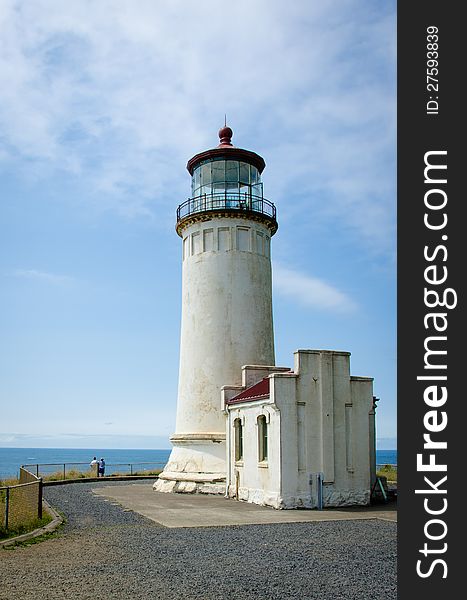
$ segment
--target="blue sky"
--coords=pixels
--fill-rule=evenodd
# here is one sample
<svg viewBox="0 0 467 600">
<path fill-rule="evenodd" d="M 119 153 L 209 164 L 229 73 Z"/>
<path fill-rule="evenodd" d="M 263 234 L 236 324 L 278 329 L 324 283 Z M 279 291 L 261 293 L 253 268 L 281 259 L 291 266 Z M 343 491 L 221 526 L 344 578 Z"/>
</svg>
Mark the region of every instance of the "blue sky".
<svg viewBox="0 0 467 600">
<path fill-rule="evenodd" d="M 176 207 L 190 195 L 190 177 L 184 165 L 193 154 L 218 144 L 217 134 L 225 115 L 234 132 L 233 143 L 261 154 L 267 163 L 263 176 L 265 197 L 277 205 L 279 229 L 272 242 L 276 364 L 291 366 L 296 348 L 350 350 L 352 374 L 375 377 L 374 392 L 380 399 L 377 422 L 379 447 L 394 447 L 396 432 L 396 192 L 395 3 L 364 0 L 325 0 L 321 2 L 272 0 L 183 2 L 179 1 L 2 1 L 0 11 L 0 446 L 113 447 L 169 447 L 168 438 L 175 426 L 181 299 L 181 242 L 174 229 Z"/>
</svg>

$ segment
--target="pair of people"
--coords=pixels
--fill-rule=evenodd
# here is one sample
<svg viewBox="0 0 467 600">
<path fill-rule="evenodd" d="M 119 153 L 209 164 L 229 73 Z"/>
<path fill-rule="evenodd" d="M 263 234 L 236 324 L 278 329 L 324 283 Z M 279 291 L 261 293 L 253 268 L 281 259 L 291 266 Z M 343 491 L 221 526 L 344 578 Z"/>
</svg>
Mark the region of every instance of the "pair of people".
<svg viewBox="0 0 467 600">
<path fill-rule="evenodd" d="M 97 468 L 97 476 L 100 477 L 104 477 L 105 473 L 105 462 L 104 458 L 101 458 L 98 462 L 96 457 L 93 457 L 93 459 L 90 464 L 91 468 Z"/>
</svg>

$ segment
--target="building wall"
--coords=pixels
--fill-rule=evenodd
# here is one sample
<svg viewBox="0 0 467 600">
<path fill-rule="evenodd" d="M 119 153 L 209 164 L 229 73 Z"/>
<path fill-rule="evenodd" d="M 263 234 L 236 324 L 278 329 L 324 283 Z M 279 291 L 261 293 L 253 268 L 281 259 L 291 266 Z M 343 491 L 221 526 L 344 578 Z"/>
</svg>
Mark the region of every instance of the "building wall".
<svg viewBox="0 0 467 600">
<path fill-rule="evenodd" d="M 280 436 L 280 423 L 281 415 L 272 401 L 268 400 L 260 400 L 232 406 L 224 411 L 227 417 L 226 425 L 227 449 L 227 492 L 230 497 L 259 504 L 273 506 L 280 509 L 280 490 L 281 478 L 280 445 L 276 443 Z M 244 389 L 250 387 L 259 381 L 273 373 L 290 371 L 289 367 L 281 367 L 261 365 L 246 365 L 242 367 L 241 380 L 241 385 L 223 387 L 221 405 L 225 408 L 228 401 Z M 258 427 L 258 418 L 261 414 L 267 418 L 269 438 L 268 460 L 260 463 L 259 458 Z M 235 428 L 234 424 L 237 417 L 241 420 L 243 429 L 244 451 L 243 460 L 235 461 Z"/>
<path fill-rule="evenodd" d="M 229 217 L 194 223 L 183 231 L 182 316 L 179 385 L 177 408 L 176 432 L 225 432 L 225 418 L 219 408 L 219 392 L 224 383 L 241 384 L 241 367 L 245 364 L 274 364 L 274 349 L 272 311 L 272 289 L 270 255 L 270 231 L 263 223 Z"/>
<path fill-rule="evenodd" d="M 235 461 L 235 443 L 230 444 L 230 458 L 229 462 L 231 474 L 229 482 L 229 495 L 238 499 L 259 504 L 280 507 L 280 484 L 281 476 L 280 445 L 274 442 L 280 437 L 280 414 L 271 402 L 260 402 L 251 403 L 246 410 L 239 407 L 229 411 L 229 427 L 232 435 L 231 440 L 235 441 L 235 431 L 234 424 L 236 417 L 242 421 L 244 442 L 244 456 L 242 461 Z M 269 441 L 268 448 L 268 460 L 263 462 L 259 462 L 258 425 L 258 420 L 259 415 L 265 415 L 268 426 Z"/>
<path fill-rule="evenodd" d="M 350 378 L 349 352 L 301 350 L 295 353 L 294 372 L 271 373 L 270 378 L 270 394 L 267 400 L 250 401 L 229 408 L 229 423 L 227 435 L 232 440 L 234 418 L 241 418 L 244 423 L 244 458 L 242 466 L 233 464 L 234 448 L 230 447 L 230 477 L 229 494 L 241 499 L 278 508 L 317 507 L 316 478 L 310 475 L 322 472 L 324 476 L 323 496 L 325 506 L 364 505 L 369 503 L 371 483 L 370 468 L 372 393 L 372 378 Z M 269 440 L 270 454 L 267 468 L 257 466 L 257 416 L 263 412 L 269 415 Z M 236 477 L 240 477 L 240 485 L 236 486 Z"/>
<path fill-rule="evenodd" d="M 182 309 L 179 382 L 175 433 L 170 437 L 173 447 L 168 463 L 155 486 L 158 491 L 206 491 L 225 494 L 226 462 L 225 423 L 226 417 L 220 404 L 219 392 L 226 382 L 241 385 L 241 368 L 245 363 L 274 365 L 274 346 L 272 312 L 272 286 L 270 252 L 271 231 L 260 218 L 210 217 L 201 214 L 198 220 L 188 225 L 181 231 L 183 260 L 182 273 Z"/>
</svg>

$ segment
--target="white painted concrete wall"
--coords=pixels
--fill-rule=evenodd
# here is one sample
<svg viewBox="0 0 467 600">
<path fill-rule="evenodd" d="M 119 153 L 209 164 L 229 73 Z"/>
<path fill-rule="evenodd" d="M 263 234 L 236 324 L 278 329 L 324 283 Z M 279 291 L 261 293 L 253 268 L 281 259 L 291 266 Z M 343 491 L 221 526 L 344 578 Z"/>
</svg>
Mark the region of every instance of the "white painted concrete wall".
<svg viewBox="0 0 467 600">
<path fill-rule="evenodd" d="M 174 480 L 179 472 L 226 474 L 225 453 L 225 415 L 220 404 L 220 389 L 226 382 L 241 385 L 241 367 L 247 363 L 274 365 L 274 355 L 270 245 L 271 233 L 265 223 L 256 220 L 229 216 L 194 222 L 182 231 L 183 266 L 182 271 L 182 310 L 179 381 L 176 423 L 176 432 L 171 438 L 174 447 L 162 478 Z M 164 488 L 162 482 L 157 489 Z"/>
<path fill-rule="evenodd" d="M 182 311 L 179 384 L 177 407 L 176 432 L 225 432 L 224 418 L 219 408 L 219 395 L 221 387 L 226 383 L 241 384 L 241 366 L 247 364 L 274 364 L 271 266 L 269 254 L 270 235 L 266 225 L 243 219 L 219 218 L 192 224 L 183 231 L 184 249 L 182 283 Z M 261 239 L 261 250 L 259 253 L 257 239 Z"/>
<path fill-rule="evenodd" d="M 227 434 L 232 440 L 234 418 L 241 418 L 244 423 L 244 460 L 236 465 L 233 444 L 229 443 L 229 494 L 243 500 L 280 508 L 317 507 L 317 485 L 310 486 L 310 473 L 324 472 L 324 506 L 364 505 L 369 503 L 371 485 L 370 458 L 373 441 L 371 429 L 373 407 L 372 378 L 350 377 L 350 354 L 345 352 L 302 350 L 295 352 L 294 373 L 274 373 L 270 375 L 270 396 L 268 400 L 248 402 L 229 407 Z M 269 439 L 270 454 L 267 467 L 258 465 L 258 444 L 256 423 L 258 414 L 268 413 L 270 422 Z"/>
<path fill-rule="evenodd" d="M 243 423 L 244 446 L 245 450 L 244 459 L 240 461 L 235 461 L 235 450 L 233 443 L 230 447 L 230 457 L 231 475 L 229 483 L 229 495 L 242 500 L 258 504 L 279 507 L 280 501 L 281 470 L 280 445 L 274 442 L 280 438 L 280 414 L 272 403 L 259 401 L 250 404 L 247 411 L 235 407 L 230 411 L 230 429 L 234 440 L 234 420 L 239 417 Z M 261 415 L 265 416 L 268 426 L 268 432 L 270 441 L 268 451 L 268 460 L 260 462 L 258 458 L 258 417 Z"/>
<path fill-rule="evenodd" d="M 227 411 L 227 469 L 228 473 L 227 494 L 238 499 L 279 508 L 281 501 L 280 493 L 281 485 L 281 450 L 279 442 L 281 427 L 281 414 L 272 400 L 260 400 L 231 406 Z M 222 406 L 226 407 L 226 401 L 238 394 L 244 389 L 251 386 L 275 372 L 287 372 L 291 370 L 287 367 L 282 367 L 259 365 L 246 365 L 242 367 L 241 386 L 224 386 L 222 390 Z M 260 462 L 258 458 L 259 449 L 258 438 L 258 418 L 262 414 L 267 419 L 269 436 L 268 461 Z M 236 461 L 235 452 L 235 429 L 234 424 L 236 417 L 242 420 L 245 453 L 243 460 Z"/>
</svg>

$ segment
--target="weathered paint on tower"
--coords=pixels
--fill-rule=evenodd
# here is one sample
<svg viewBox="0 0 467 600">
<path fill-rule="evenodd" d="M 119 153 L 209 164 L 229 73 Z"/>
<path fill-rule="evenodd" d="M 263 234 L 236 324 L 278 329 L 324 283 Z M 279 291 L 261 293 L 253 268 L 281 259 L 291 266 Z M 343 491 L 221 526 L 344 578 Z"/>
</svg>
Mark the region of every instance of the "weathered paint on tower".
<svg viewBox="0 0 467 600">
<path fill-rule="evenodd" d="M 194 491 L 198 489 L 223 493 L 226 473 L 225 414 L 221 405 L 221 388 L 226 382 L 241 385 L 241 367 L 246 364 L 275 365 L 274 351 L 270 241 L 277 229 L 275 206 L 264 198 L 261 174 L 265 166 L 264 159 L 252 152 L 231 145 L 232 130 L 226 126 L 219 131 L 220 143 L 217 147 L 198 154 L 189 161 L 187 167 L 192 177 L 192 198 L 178 207 L 176 229 L 182 240 L 182 313 L 179 380 L 176 432 L 170 437 L 174 447 L 167 465 L 154 487 L 160 491 Z"/>
</svg>

